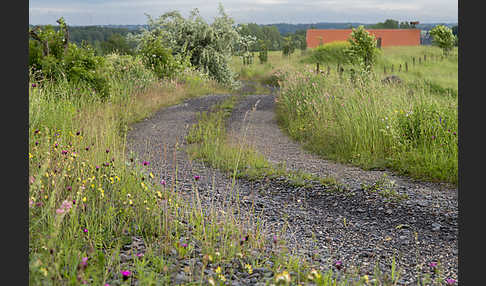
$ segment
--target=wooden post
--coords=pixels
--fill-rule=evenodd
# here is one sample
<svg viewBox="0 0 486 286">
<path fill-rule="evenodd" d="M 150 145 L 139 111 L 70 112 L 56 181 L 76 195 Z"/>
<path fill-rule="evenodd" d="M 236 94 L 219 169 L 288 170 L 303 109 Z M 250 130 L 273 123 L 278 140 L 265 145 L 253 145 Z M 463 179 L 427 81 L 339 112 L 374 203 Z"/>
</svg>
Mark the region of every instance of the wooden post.
<svg viewBox="0 0 486 286">
<path fill-rule="evenodd" d="M 399 67 L 399 72 L 401 72 L 402 68 L 402 64 L 400 64 Z"/>
<path fill-rule="evenodd" d="M 340 63 L 338 63 L 337 68 L 337 72 L 339 73 L 341 68 L 340 65 Z"/>
<path fill-rule="evenodd" d="M 316 74 L 318 74 L 320 70 L 319 63 L 318 61 L 316 64 Z"/>
<path fill-rule="evenodd" d="M 386 66 L 384 66 L 384 73 L 386 76 Z"/>
<path fill-rule="evenodd" d="M 342 67 L 340 67 L 339 74 L 340 78 L 342 78 L 342 75 L 344 71 L 344 68 Z"/>
<path fill-rule="evenodd" d="M 426 62 L 426 54 L 424 54 L 424 62 Z"/>
<path fill-rule="evenodd" d="M 421 64 L 421 57 L 417 58 L 419 59 L 419 64 Z"/>
<path fill-rule="evenodd" d="M 329 64 L 327 67 L 327 75 L 330 75 L 330 71 L 331 71 Z"/>
<path fill-rule="evenodd" d="M 415 65 L 415 57 L 412 57 L 413 65 L 414 67 Z"/>
<path fill-rule="evenodd" d="M 405 62 L 405 71 L 408 72 L 408 64 L 409 63 Z"/>
<path fill-rule="evenodd" d="M 394 65 L 392 63 L 391 69 L 391 73 L 395 72 L 394 71 Z"/>
</svg>

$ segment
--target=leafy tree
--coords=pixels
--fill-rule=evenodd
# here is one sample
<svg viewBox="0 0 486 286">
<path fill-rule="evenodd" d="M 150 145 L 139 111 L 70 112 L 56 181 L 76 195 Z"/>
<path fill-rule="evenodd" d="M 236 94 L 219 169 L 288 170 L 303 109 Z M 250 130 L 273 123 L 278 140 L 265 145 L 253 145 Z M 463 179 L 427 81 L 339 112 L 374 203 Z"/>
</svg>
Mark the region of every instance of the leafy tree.
<svg viewBox="0 0 486 286">
<path fill-rule="evenodd" d="M 97 41 L 97 43 L 101 43 L 100 44 L 101 49 L 104 55 L 105 54 L 116 52 L 119 54 L 126 54 L 133 55 L 134 52 L 132 47 L 130 45 L 126 38 L 120 34 L 113 34 L 107 39 L 109 40 L 101 42 Z"/>
<path fill-rule="evenodd" d="M 451 29 L 443 25 L 438 25 L 431 29 L 429 34 L 433 37 L 432 42 L 432 43 L 442 49 L 444 54 L 447 55 L 451 51 L 454 46 L 456 42 L 456 38 L 453 33 Z"/>
<path fill-rule="evenodd" d="M 148 15 L 148 29 L 142 32 L 142 37 L 149 34 L 153 37 L 160 37 L 162 42 L 171 50 L 172 54 L 178 55 L 182 58 L 188 57 L 192 66 L 205 73 L 223 84 L 234 84 L 236 75 L 230 68 L 231 55 L 236 43 L 240 36 L 233 27 L 234 21 L 225 13 L 222 5 L 220 3 L 219 10 L 219 17 L 215 17 L 212 24 L 207 24 L 199 14 L 198 9 L 192 10 L 189 17 L 185 20 L 178 11 L 167 12 L 156 19 L 154 19 Z"/>
<path fill-rule="evenodd" d="M 350 37 L 348 41 L 350 45 L 348 52 L 350 56 L 349 58 L 352 63 L 360 63 L 364 64 L 364 68 L 369 71 L 372 67 L 376 60 L 378 52 L 378 50 L 376 47 L 376 40 L 374 36 L 367 31 L 365 29 L 361 24 L 358 28 L 353 28 Z"/>
<path fill-rule="evenodd" d="M 260 47 L 259 55 L 258 56 L 261 64 L 266 63 L 268 60 L 268 50 L 267 46 L 263 40 L 261 40 L 259 41 Z"/>
<path fill-rule="evenodd" d="M 284 43 L 282 47 L 282 52 L 284 56 L 290 56 L 295 50 L 295 45 L 293 41 L 291 36 L 286 36 L 288 37 L 284 37 Z"/>
<path fill-rule="evenodd" d="M 376 24 L 368 26 L 370 27 L 368 28 L 377 29 L 398 29 L 399 27 L 399 23 L 397 20 L 389 19 L 388 19 L 384 21 L 386 22 L 380 22 Z"/>
<path fill-rule="evenodd" d="M 400 29 L 411 29 L 414 27 L 408 22 L 401 22 L 399 26 Z"/>
</svg>

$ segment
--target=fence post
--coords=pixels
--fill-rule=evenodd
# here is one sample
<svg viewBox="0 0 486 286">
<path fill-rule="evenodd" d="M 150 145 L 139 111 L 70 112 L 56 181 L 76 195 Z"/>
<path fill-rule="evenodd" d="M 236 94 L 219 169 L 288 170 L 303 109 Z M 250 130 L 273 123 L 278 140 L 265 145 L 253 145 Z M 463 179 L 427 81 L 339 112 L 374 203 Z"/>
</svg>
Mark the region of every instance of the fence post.
<svg viewBox="0 0 486 286">
<path fill-rule="evenodd" d="M 330 71 L 331 71 L 329 64 L 327 67 L 327 75 L 330 75 Z"/>
<path fill-rule="evenodd" d="M 419 64 L 421 64 L 421 57 L 417 58 L 419 59 Z"/>
<path fill-rule="evenodd" d="M 400 64 L 399 67 L 399 72 L 401 72 L 402 68 L 402 64 Z"/>
<path fill-rule="evenodd" d="M 426 61 L 426 54 L 424 54 L 424 64 Z"/>
<path fill-rule="evenodd" d="M 408 64 L 409 63 L 405 62 L 405 71 L 408 72 Z"/>
<path fill-rule="evenodd" d="M 395 72 L 394 71 L 394 65 L 392 63 L 391 69 L 391 73 Z"/>
<path fill-rule="evenodd" d="M 414 67 L 415 65 L 415 57 L 412 57 L 413 65 Z"/>
<path fill-rule="evenodd" d="M 386 76 L 386 66 L 384 66 L 384 73 Z"/>
<path fill-rule="evenodd" d="M 316 74 L 318 74 L 320 69 L 319 66 L 319 62 L 317 62 L 316 65 Z"/>
</svg>

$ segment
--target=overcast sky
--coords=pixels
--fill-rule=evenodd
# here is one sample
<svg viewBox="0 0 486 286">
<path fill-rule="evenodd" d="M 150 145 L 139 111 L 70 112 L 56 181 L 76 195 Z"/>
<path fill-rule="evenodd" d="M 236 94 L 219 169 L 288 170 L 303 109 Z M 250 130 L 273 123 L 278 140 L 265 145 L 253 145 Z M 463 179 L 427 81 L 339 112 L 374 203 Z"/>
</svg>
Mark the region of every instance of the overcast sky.
<svg viewBox="0 0 486 286">
<path fill-rule="evenodd" d="M 222 0 L 218 1 L 186 0 L 141 0 L 137 1 L 121 0 L 29 0 L 29 24 L 35 25 L 44 24 L 54 24 L 57 19 L 63 16 L 69 25 L 146 24 L 147 20 L 145 13 L 155 17 L 169 11 L 177 10 L 181 12 L 183 16 L 187 16 L 192 9 L 198 8 L 201 14 L 209 23 L 217 14 L 219 1 L 223 4 L 226 12 L 238 23 L 254 23 L 261 24 L 284 23 L 349 22 L 374 23 L 382 22 L 388 19 L 394 19 L 400 21 L 411 21 L 415 20 L 425 23 L 437 22 L 450 23 L 458 22 L 458 0 L 297 0 Z"/>
</svg>

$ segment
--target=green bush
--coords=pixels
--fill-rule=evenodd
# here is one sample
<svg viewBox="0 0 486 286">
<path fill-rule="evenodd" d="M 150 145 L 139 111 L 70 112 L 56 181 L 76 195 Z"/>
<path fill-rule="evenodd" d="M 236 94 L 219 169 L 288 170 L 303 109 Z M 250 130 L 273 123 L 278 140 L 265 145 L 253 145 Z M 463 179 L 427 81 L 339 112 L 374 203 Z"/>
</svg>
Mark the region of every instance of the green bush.
<svg viewBox="0 0 486 286">
<path fill-rule="evenodd" d="M 109 84 L 105 77 L 101 76 L 100 69 L 104 63 L 104 59 L 96 55 L 93 49 L 87 45 L 78 48 L 75 43 L 68 43 L 66 35 L 67 31 L 67 26 L 61 17 L 57 22 L 60 24 L 59 28 L 56 32 L 51 25 L 47 26 L 44 29 L 37 27 L 29 31 L 31 38 L 29 41 L 29 68 L 35 76 L 32 80 L 36 81 L 44 79 L 56 81 L 63 78 L 74 83 L 85 82 L 102 98 L 109 96 Z"/>
<path fill-rule="evenodd" d="M 165 46 L 161 37 L 157 37 L 152 34 L 145 34 L 140 44 L 139 49 L 140 53 L 142 57 L 142 60 L 146 67 L 152 69 L 156 73 L 159 78 L 173 77 L 180 72 L 190 65 L 186 59 L 186 62 L 182 61 L 180 56 L 174 57 L 171 50 Z"/>
<path fill-rule="evenodd" d="M 342 64 L 348 62 L 348 58 L 347 52 L 350 47 L 350 43 L 345 41 L 338 41 L 332 42 L 327 44 L 321 45 L 314 49 L 312 51 L 308 57 L 303 61 L 309 63 L 338 63 Z"/>
</svg>

